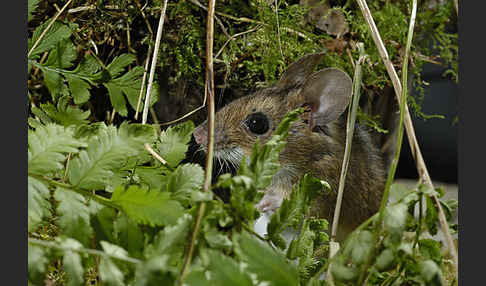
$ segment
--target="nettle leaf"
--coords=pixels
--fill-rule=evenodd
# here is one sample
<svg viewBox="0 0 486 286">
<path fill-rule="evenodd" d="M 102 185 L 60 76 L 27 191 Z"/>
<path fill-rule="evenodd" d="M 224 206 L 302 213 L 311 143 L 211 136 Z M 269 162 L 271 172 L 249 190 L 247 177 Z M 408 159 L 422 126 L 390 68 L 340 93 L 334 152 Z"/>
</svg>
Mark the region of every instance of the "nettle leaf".
<svg viewBox="0 0 486 286">
<path fill-rule="evenodd" d="M 99 267 L 99 272 L 100 278 L 103 283 L 103 285 L 110 285 L 123 286 L 125 285 L 124 280 L 124 274 L 112 260 L 106 257 L 102 257 L 101 260 Z"/>
<path fill-rule="evenodd" d="M 86 204 L 86 199 L 81 195 L 72 191 L 58 187 L 54 194 L 54 198 L 59 202 L 57 210 L 59 217 L 58 223 L 63 233 L 78 240 L 84 245 L 88 245 L 89 241 L 93 234 L 89 219 L 90 219 L 88 206 Z"/>
<path fill-rule="evenodd" d="M 393 183 L 390 187 L 390 193 L 389 200 L 389 204 L 395 203 L 402 199 L 411 192 L 405 185 L 397 183 Z"/>
<path fill-rule="evenodd" d="M 37 8 L 40 1 L 41 0 L 28 0 L 28 23 L 32 18 L 32 14 Z"/>
<path fill-rule="evenodd" d="M 174 167 L 178 165 L 185 157 L 188 147 L 188 143 L 190 142 L 192 133 L 194 129 L 194 123 L 191 121 L 186 121 L 186 122 L 167 128 L 166 130 L 161 132 L 160 140 L 157 144 L 158 153 L 167 161 L 169 166 Z"/>
<path fill-rule="evenodd" d="M 106 241 L 100 241 L 100 244 L 105 252 L 106 253 L 115 257 L 122 258 L 120 259 L 128 258 L 128 253 L 126 250 L 119 246 L 108 242 Z"/>
<path fill-rule="evenodd" d="M 32 59 L 46 51 L 53 49 L 61 41 L 70 37 L 72 33 L 71 28 L 67 25 L 60 22 L 56 21 L 45 34 L 40 42 L 31 53 L 32 54 L 28 57 Z M 47 27 L 51 21 L 51 19 L 43 23 L 36 28 L 31 39 L 29 40 L 28 44 L 28 48 L 29 52 L 33 45 L 39 38 L 42 33 Z"/>
<path fill-rule="evenodd" d="M 157 190 L 161 190 L 166 187 L 168 177 L 165 173 L 167 170 L 164 168 L 148 166 L 150 167 L 138 166 L 135 169 L 134 176 L 138 177 L 140 183 L 145 187 L 149 189 Z"/>
<path fill-rule="evenodd" d="M 375 266 L 376 264 L 377 269 L 382 271 L 387 269 L 391 267 L 394 260 L 395 259 L 393 250 L 387 248 L 380 253 L 376 259 Z"/>
<path fill-rule="evenodd" d="M 170 193 L 153 190 L 151 191 L 135 186 L 130 186 L 126 190 L 121 186 L 114 190 L 111 201 L 122 208 L 127 215 L 139 223 L 148 224 L 152 226 L 161 226 L 176 223 L 178 218 L 183 215 L 183 209 L 179 202 L 171 199 Z"/>
<path fill-rule="evenodd" d="M 56 171 L 63 168 L 62 162 L 66 159 L 65 153 L 77 153 L 79 147 L 85 147 L 86 143 L 73 138 L 73 129 L 67 128 L 53 124 L 49 124 L 43 127 L 39 127 L 34 131 L 28 129 L 28 163 L 29 173 L 40 174 L 44 174 Z"/>
<path fill-rule="evenodd" d="M 143 233 L 141 229 L 134 220 L 130 219 L 124 212 L 120 212 L 118 216 L 114 222 L 112 220 L 113 230 L 118 243 L 122 246 L 127 249 L 130 255 L 137 257 L 141 256 L 142 251 L 144 243 L 144 238 Z"/>
<path fill-rule="evenodd" d="M 28 279 L 32 282 L 40 285 L 43 281 L 45 276 L 46 269 L 46 265 L 49 261 L 46 256 L 48 255 L 47 250 L 39 246 L 28 244 Z"/>
<path fill-rule="evenodd" d="M 78 252 L 71 250 L 74 249 L 78 249 L 82 248 L 82 244 L 75 239 L 67 238 L 57 239 L 61 247 L 65 249 L 63 256 L 63 268 L 66 274 L 67 278 L 67 285 L 84 285 L 84 280 L 83 276 L 84 274 L 84 270 L 81 258 Z"/>
<path fill-rule="evenodd" d="M 98 135 L 89 140 L 87 149 L 80 152 L 79 157 L 73 159 L 70 163 L 70 167 L 68 171 L 68 177 L 71 184 L 77 187 L 88 189 L 102 189 L 110 183 L 110 178 L 113 174 L 115 170 L 121 168 L 127 157 L 137 155 L 138 152 L 132 148 L 123 140 L 118 136 L 116 128 L 112 126 L 100 129 Z"/>
<path fill-rule="evenodd" d="M 384 217 L 384 226 L 390 233 L 395 234 L 399 234 L 405 229 L 408 213 L 408 206 L 404 203 L 400 203 L 398 204 L 386 207 Z"/>
<path fill-rule="evenodd" d="M 96 233 L 95 235 L 97 239 L 103 239 L 111 241 L 115 241 L 114 236 L 115 228 L 117 225 L 117 221 L 115 221 L 116 215 L 116 210 L 111 207 L 104 207 L 95 214 L 96 220 L 93 221 L 92 225 Z"/>
<path fill-rule="evenodd" d="M 185 164 L 179 166 L 174 172 L 169 175 L 167 183 L 167 191 L 171 193 L 173 198 L 185 204 L 191 203 L 191 198 L 194 197 L 194 193 L 200 192 L 204 179 L 204 171 L 200 165 L 194 164 Z"/>
<path fill-rule="evenodd" d="M 131 124 L 125 121 L 120 126 L 118 130 L 119 137 L 128 145 L 135 150 L 146 153 L 150 156 L 144 149 L 144 143 L 151 143 L 155 141 L 157 137 L 157 132 L 153 125 L 135 123 Z"/>
<path fill-rule="evenodd" d="M 88 101 L 90 97 L 90 91 L 89 93 L 90 85 L 90 84 L 80 78 L 66 74 L 66 77 L 71 94 L 74 100 L 74 103 L 78 105 L 82 104 Z"/>
<path fill-rule="evenodd" d="M 46 185 L 40 181 L 28 175 L 28 231 L 33 231 L 39 225 L 43 218 L 50 215 L 50 211 L 49 210 L 50 204 L 48 200 L 50 195 L 48 189 Z"/>
<path fill-rule="evenodd" d="M 174 285 L 175 281 L 174 277 L 178 270 L 173 268 L 169 264 L 169 255 L 161 255 L 149 259 L 137 267 L 136 271 L 135 286 L 141 286 L 164 285 Z"/>
<path fill-rule="evenodd" d="M 233 244 L 232 243 L 228 236 L 222 232 L 218 231 L 219 230 L 206 221 L 203 224 L 202 230 L 204 237 L 204 238 L 211 248 L 216 249 L 223 249 L 230 250 Z"/>
<path fill-rule="evenodd" d="M 69 90 L 65 83 L 63 78 L 59 72 L 55 71 L 54 71 L 43 68 L 43 76 L 44 82 L 50 93 L 52 97 L 53 101 L 55 101 L 59 98 L 63 96 L 68 96 L 69 94 Z"/>
<path fill-rule="evenodd" d="M 237 255 L 242 261 L 247 263 L 246 271 L 256 274 L 258 280 L 262 282 L 265 281 L 269 283 L 269 285 L 277 285 L 281 286 L 286 285 L 298 285 L 298 272 L 294 262 L 287 261 L 283 253 L 275 251 L 270 245 L 261 242 L 246 232 L 243 232 L 238 235 L 234 235 L 235 241 L 235 251 Z"/>
<path fill-rule="evenodd" d="M 212 285 L 242 285 L 240 286 L 249 285 L 254 285 L 250 276 L 243 268 L 240 264 L 233 259 L 216 251 L 212 251 L 208 251 L 209 261 L 208 269 L 210 272 L 210 280 Z"/>
<path fill-rule="evenodd" d="M 430 260 L 426 260 L 420 263 L 420 273 L 426 283 L 427 282 L 429 283 L 426 285 L 441 285 L 440 280 L 441 282 L 442 273 L 439 267 L 434 261 Z"/>
<path fill-rule="evenodd" d="M 119 56 L 115 57 L 111 63 L 107 66 L 107 70 L 109 71 L 112 78 L 114 78 L 120 75 L 128 65 L 132 64 L 136 60 L 136 56 L 132 54 L 122 54 Z"/>
<path fill-rule="evenodd" d="M 421 239 L 418 244 L 419 246 L 419 250 L 421 254 L 425 259 L 429 259 L 434 261 L 435 262 L 439 265 L 442 263 L 441 246 L 439 242 L 433 239 Z"/>
<path fill-rule="evenodd" d="M 334 279 L 338 281 L 349 281 L 353 280 L 357 278 L 359 273 L 358 269 L 351 267 L 346 266 L 340 263 L 333 263 L 331 269 L 332 274 Z"/>
<path fill-rule="evenodd" d="M 89 122 L 87 119 L 90 114 L 89 110 L 85 111 L 81 110 L 76 106 L 68 105 L 70 100 L 69 96 L 63 96 L 58 100 L 57 108 L 50 103 L 41 104 L 40 107 L 51 120 L 58 124 L 66 126 L 74 125 L 78 125 L 85 124 Z"/>
</svg>

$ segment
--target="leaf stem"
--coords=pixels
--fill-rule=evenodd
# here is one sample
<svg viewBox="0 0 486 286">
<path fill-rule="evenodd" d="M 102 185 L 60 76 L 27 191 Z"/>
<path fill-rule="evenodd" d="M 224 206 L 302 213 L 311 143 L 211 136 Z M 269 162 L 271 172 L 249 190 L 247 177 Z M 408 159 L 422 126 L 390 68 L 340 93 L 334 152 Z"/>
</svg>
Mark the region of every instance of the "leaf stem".
<svg viewBox="0 0 486 286">
<path fill-rule="evenodd" d="M 93 249 L 83 248 L 84 247 L 78 248 L 64 247 L 55 242 L 36 239 L 32 238 L 28 238 L 28 243 L 30 244 L 57 249 L 65 251 L 72 251 L 80 253 L 85 253 L 98 256 L 107 257 L 127 262 L 134 264 L 139 264 L 143 261 L 133 258 L 129 257 L 123 257 L 115 255 L 110 254 L 103 251 Z"/>
<path fill-rule="evenodd" d="M 214 24 L 215 4 L 215 0 L 210 0 L 208 6 L 206 40 L 206 79 L 205 98 L 207 98 L 208 114 L 208 132 L 207 153 L 205 171 L 205 177 L 202 190 L 204 192 L 210 191 L 212 176 L 214 145 L 214 116 L 215 112 L 214 99 L 214 84 L 213 61 Z M 206 202 L 201 202 L 198 211 L 188 250 L 179 279 L 178 284 L 181 285 L 189 267 L 192 257 L 201 222 L 206 208 Z"/>
</svg>

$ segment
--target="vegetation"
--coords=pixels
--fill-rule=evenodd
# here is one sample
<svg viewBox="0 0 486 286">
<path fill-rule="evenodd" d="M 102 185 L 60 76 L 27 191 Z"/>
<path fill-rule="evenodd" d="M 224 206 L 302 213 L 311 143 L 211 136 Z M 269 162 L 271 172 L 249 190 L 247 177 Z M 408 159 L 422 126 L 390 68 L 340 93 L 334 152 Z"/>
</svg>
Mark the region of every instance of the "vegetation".
<svg viewBox="0 0 486 286">
<path fill-rule="evenodd" d="M 28 250 L 29 284 L 37 285 L 170 285 L 183 282 L 187 285 L 254 285 L 265 283 L 272 285 L 356 285 L 357 281 L 371 285 L 454 285 L 453 265 L 438 241 L 424 237 L 425 233 L 437 234 L 438 213 L 431 196 L 442 195 L 444 191 L 419 185 L 413 191 L 393 184 L 382 227 L 378 229 L 377 214 L 352 233 L 333 259 L 328 258 L 329 244 L 327 221 L 308 216 L 310 202 L 328 188 L 326 183 L 306 175 L 293 188 L 292 195 L 272 217 L 265 238 L 255 234 L 252 226 L 259 215 L 254 206 L 278 168 L 278 153 L 284 146 L 289 127 L 301 111 L 290 112 L 271 140 L 255 147 L 249 162 L 242 162 L 235 175 L 222 174 L 212 188 L 229 188 L 232 197 L 227 201 L 202 190 L 204 171 L 202 166 L 185 161 L 195 123 L 188 120 L 162 130 L 157 123 L 176 119 L 203 104 L 205 80 L 206 1 L 169 1 L 159 55 L 156 79 L 151 98 L 151 124 L 139 124 L 133 115 L 143 107 L 138 96 L 145 94 L 144 71 L 153 44 L 162 1 L 50 1 L 29 0 L 28 79 L 29 112 L 28 155 Z M 291 62 L 303 54 L 328 49 L 322 66 L 338 66 L 352 75 L 359 55 L 357 42 L 363 43 L 368 58 L 362 65 L 361 92 L 371 100 L 381 95 L 391 83 L 359 9 L 354 1 L 223 1 L 216 1 L 215 46 L 215 78 L 219 104 L 276 81 Z M 457 82 L 457 33 L 448 28 L 457 18 L 452 0 L 442 4 L 430 0 L 419 6 L 410 57 L 410 70 L 414 76 L 414 85 L 421 91 L 426 84 L 419 77 L 424 63 L 433 62 L 449 67 L 444 75 Z M 410 3 L 406 1 L 368 1 L 394 67 L 401 68 L 406 45 Z M 184 265 L 199 206 L 203 201 L 206 205 L 191 264 Z M 326 26 L 312 18 L 310 12 L 325 8 L 341 16 Z M 419 116 L 428 117 L 419 110 L 423 96 L 408 96 L 408 103 Z M 383 130 L 377 118 L 362 111 L 358 117 L 378 130 Z M 440 202 L 449 220 L 457 205 L 455 201 Z M 298 234 L 288 242 L 282 234 L 292 228 Z M 319 279 L 330 267 L 334 282 Z M 191 120 L 201 123 L 205 113 L 196 113 Z M 161 162 L 147 150 L 156 151 L 166 162 Z M 67 8 L 54 19 L 67 2 Z M 381 239 L 374 244 L 377 233 Z"/>
</svg>

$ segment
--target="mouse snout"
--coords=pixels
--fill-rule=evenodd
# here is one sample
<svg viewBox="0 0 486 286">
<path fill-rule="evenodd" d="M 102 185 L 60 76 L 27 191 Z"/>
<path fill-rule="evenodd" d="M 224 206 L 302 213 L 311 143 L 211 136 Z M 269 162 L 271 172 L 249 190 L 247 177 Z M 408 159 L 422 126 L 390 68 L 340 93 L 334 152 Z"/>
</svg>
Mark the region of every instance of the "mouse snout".
<svg viewBox="0 0 486 286">
<path fill-rule="evenodd" d="M 203 144 L 207 144 L 207 133 L 203 125 L 200 125 L 194 130 L 193 135 L 197 144 L 201 145 Z"/>
</svg>

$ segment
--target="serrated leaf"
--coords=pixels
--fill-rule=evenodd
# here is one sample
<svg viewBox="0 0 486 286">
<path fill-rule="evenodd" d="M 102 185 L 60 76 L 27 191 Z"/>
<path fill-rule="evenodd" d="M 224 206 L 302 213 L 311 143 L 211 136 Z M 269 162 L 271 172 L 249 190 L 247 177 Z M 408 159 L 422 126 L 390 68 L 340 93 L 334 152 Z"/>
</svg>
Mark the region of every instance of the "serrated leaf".
<svg viewBox="0 0 486 286">
<path fill-rule="evenodd" d="M 88 101 L 90 97 L 90 93 L 89 91 L 90 87 L 89 83 L 77 77 L 65 74 L 71 94 L 74 100 L 74 103 L 78 105 L 82 104 Z"/>
<path fill-rule="evenodd" d="M 357 269 L 343 265 L 339 263 L 333 263 L 331 267 L 331 271 L 333 275 L 333 278 L 337 280 L 338 281 L 348 281 L 353 280 L 357 278 L 359 272 Z"/>
<path fill-rule="evenodd" d="M 34 58 L 38 55 L 53 48 L 61 41 L 70 37 L 72 33 L 68 25 L 64 24 L 60 22 L 56 21 L 45 34 L 38 45 L 34 49 L 30 54 L 29 58 Z M 36 42 L 47 26 L 50 23 L 51 19 L 43 23 L 36 28 L 33 34 L 32 39 L 29 40 L 28 47 L 29 52 L 35 42 Z"/>
<path fill-rule="evenodd" d="M 313 250 L 314 246 L 315 233 L 309 229 L 309 221 L 305 220 L 302 227 L 298 237 L 290 242 L 289 247 L 286 254 L 289 259 L 296 259 L 300 257 L 312 257 Z"/>
<path fill-rule="evenodd" d="M 32 14 L 36 9 L 40 1 L 41 0 L 28 0 L 28 23 L 32 18 Z"/>
<path fill-rule="evenodd" d="M 44 82 L 50 93 L 52 97 L 53 101 L 57 101 L 58 98 L 69 95 L 69 90 L 65 83 L 63 78 L 60 73 L 53 71 L 45 69 L 41 69 L 43 70 L 43 74 Z"/>
<path fill-rule="evenodd" d="M 76 252 L 69 249 L 79 249 L 83 246 L 79 242 L 73 239 L 69 238 L 65 238 L 59 241 L 62 247 L 65 248 L 63 256 L 63 268 L 66 273 L 67 277 L 67 285 L 74 286 L 80 285 L 84 285 L 84 280 L 83 276 L 84 274 L 84 270 L 81 259 L 80 255 Z"/>
<path fill-rule="evenodd" d="M 428 196 L 426 196 L 426 203 L 427 209 L 426 207 L 425 222 L 426 226 L 431 235 L 433 235 L 437 234 L 438 228 L 437 229 L 438 216 L 438 212 L 436 208 L 432 198 Z"/>
<path fill-rule="evenodd" d="M 208 269 L 211 274 L 211 284 L 224 286 L 225 285 L 238 285 L 243 286 L 254 285 L 251 278 L 247 272 L 243 270 L 240 264 L 231 258 L 219 252 L 213 251 L 208 251 L 209 261 Z"/>
<path fill-rule="evenodd" d="M 101 280 L 103 283 L 103 285 L 110 285 L 123 286 L 125 285 L 124 281 L 124 277 L 123 273 L 111 259 L 102 256 L 101 261 L 99 267 L 99 273 Z"/>
<path fill-rule="evenodd" d="M 172 193 L 172 198 L 177 200 L 186 204 L 190 203 L 194 193 L 200 192 L 204 179 L 204 171 L 200 165 L 194 164 L 185 164 L 178 167 L 173 173 L 169 175 L 167 183 L 167 191 Z"/>
<path fill-rule="evenodd" d="M 171 199 L 169 193 L 154 190 L 150 191 L 146 189 L 142 189 L 137 186 L 131 186 L 125 191 L 121 185 L 114 192 L 112 196 L 111 201 L 122 208 L 129 217 L 140 223 L 159 226 L 171 224 L 175 224 L 177 220 L 183 213 L 183 207 L 176 201 Z"/>
<path fill-rule="evenodd" d="M 50 119 L 56 123 L 64 126 L 77 125 L 88 123 L 88 120 L 86 120 L 90 114 L 90 110 L 84 111 L 75 106 L 68 105 L 69 98 L 68 96 L 64 96 L 59 99 L 58 103 L 57 108 L 50 103 L 41 104 L 40 106 L 44 112 L 48 115 Z"/>
<path fill-rule="evenodd" d="M 158 153 L 167 161 L 169 166 L 174 167 L 178 165 L 185 157 L 188 147 L 188 143 L 190 142 L 192 133 L 194 129 L 194 123 L 191 121 L 186 121 L 186 122 L 170 127 L 166 130 L 161 133 L 160 137 L 160 141 L 157 145 Z"/>
<path fill-rule="evenodd" d="M 37 283 L 42 283 L 44 279 L 46 270 L 46 265 L 49 261 L 47 257 L 46 258 L 47 254 L 45 249 L 41 247 L 29 244 L 28 245 L 28 277 L 30 282 Z"/>
<path fill-rule="evenodd" d="M 439 266 L 442 260 L 441 250 L 441 246 L 439 242 L 435 240 L 431 239 L 421 239 L 418 244 L 419 246 L 419 250 L 421 254 L 425 259 L 429 259 L 435 261 Z"/>
<path fill-rule="evenodd" d="M 50 215 L 49 208 L 50 204 L 48 201 L 49 195 L 49 191 L 46 185 L 40 181 L 28 175 L 28 231 L 33 231 L 39 224 L 43 218 Z"/>
<path fill-rule="evenodd" d="M 110 178 L 116 169 L 122 167 L 124 161 L 130 156 L 136 155 L 137 151 L 127 146 L 126 142 L 118 137 L 116 128 L 111 126 L 99 130 L 98 136 L 93 137 L 89 140 L 87 149 L 80 152 L 78 157 L 71 160 L 68 172 L 69 182 L 74 186 L 87 189 L 102 189 L 110 182 Z"/>
<path fill-rule="evenodd" d="M 410 191 L 405 185 L 397 183 L 393 183 L 390 187 L 390 193 L 389 200 L 389 204 L 393 204 L 393 203 L 397 202 L 403 198 L 408 194 L 410 193 Z"/>
<path fill-rule="evenodd" d="M 123 116 L 127 116 L 128 112 L 127 108 L 126 107 L 126 102 L 124 97 L 122 88 L 114 84 L 110 83 L 109 83 L 102 84 L 107 88 L 110 100 L 112 105 L 116 112 Z"/>
<path fill-rule="evenodd" d="M 119 246 L 108 242 L 106 241 L 100 241 L 100 245 L 101 245 L 105 253 L 106 253 L 109 255 L 122 259 L 128 258 L 128 253 L 126 250 Z"/>
<path fill-rule="evenodd" d="M 145 143 L 151 143 L 155 141 L 157 136 L 156 130 L 153 125 L 143 124 L 139 124 L 135 123 L 131 124 L 125 121 L 120 126 L 118 130 L 119 137 L 128 145 L 132 148 L 140 152 L 142 151 L 146 152 L 144 146 Z"/>
<path fill-rule="evenodd" d="M 80 150 L 77 148 L 87 146 L 84 142 L 73 138 L 73 129 L 67 128 L 53 124 L 49 124 L 45 126 L 37 128 L 36 131 L 28 130 L 28 163 L 29 173 L 44 174 L 56 171 L 63 168 L 62 162 L 65 160 L 65 153 L 76 153 Z"/>
<path fill-rule="evenodd" d="M 187 275 L 184 280 L 184 285 L 193 286 L 211 286 L 213 285 L 211 280 L 207 279 L 207 278 L 204 271 L 200 270 L 191 270 Z"/>
<path fill-rule="evenodd" d="M 95 214 L 96 220 L 91 224 L 96 232 L 95 236 L 99 239 L 103 239 L 111 241 L 114 241 L 114 229 L 116 225 L 116 220 L 115 222 L 116 214 L 116 210 L 111 207 L 104 207 Z"/>
<path fill-rule="evenodd" d="M 233 244 L 226 234 L 223 233 L 219 231 L 216 227 L 212 227 L 209 223 L 205 222 L 203 227 L 203 231 L 204 237 L 207 242 L 212 249 L 223 249 L 230 250 Z"/>
<path fill-rule="evenodd" d="M 76 48 L 69 38 L 67 38 L 60 41 L 56 44 L 54 49 L 50 52 L 46 62 L 45 61 L 44 66 L 47 66 L 57 68 L 68 68 L 72 66 L 78 55 Z"/>
<path fill-rule="evenodd" d="M 57 208 L 57 212 L 59 216 L 58 223 L 64 234 L 74 238 L 79 241 L 84 245 L 88 245 L 90 239 L 93 233 L 93 231 L 90 225 L 90 219 L 89 210 L 86 204 L 86 199 L 81 195 L 69 190 L 58 187 L 54 193 L 54 197 L 59 203 Z"/>
<path fill-rule="evenodd" d="M 246 232 L 244 232 L 236 237 L 236 244 L 235 251 L 238 257 L 243 261 L 247 263 L 247 271 L 251 272 L 256 274 L 259 281 L 265 281 L 269 283 L 269 285 L 277 285 L 281 286 L 288 285 L 298 285 L 298 273 L 295 264 L 286 260 L 283 254 L 272 249 L 270 246 L 259 241 Z"/>
<path fill-rule="evenodd" d="M 133 110 L 136 110 L 140 93 L 140 92 L 144 70 L 142 66 L 137 66 L 132 69 L 120 77 L 112 80 L 111 83 L 120 87 L 127 98 L 129 103 Z M 158 100 L 159 96 L 159 86 L 157 82 L 153 82 L 152 85 L 151 94 L 149 102 L 149 107 L 153 106 Z M 146 95 L 146 89 L 145 86 L 142 94 L 143 100 Z M 142 108 L 145 101 L 144 99 L 141 106 Z"/>
<path fill-rule="evenodd" d="M 420 273 L 423 278 L 424 278 L 425 282 L 430 282 L 434 281 L 436 277 L 440 277 L 442 274 L 440 269 L 436 263 L 431 260 L 427 260 L 420 263 L 420 268 L 421 272 Z M 436 285 L 436 283 L 431 283 L 432 285 Z M 426 284 L 429 285 L 431 284 Z M 442 284 L 437 284 L 440 285 Z"/>
<path fill-rule="evenodd" d="M 143 248 L 144 242 L 144 237 L 142 232 L 139 226 L 131 219 L 123 213 L 119 213 L 118 217 L 116 219 L 113 224 L 113 229 L 118 242 L 122 246 L 127 249 L 131 256 L 139 257 Z"/>
<path fill-rule="evenodd" d="M 119 56 L 114 58 L 114 59 L 107 67 L 108 70 L 113 78 L 117 77 L 119 75 L 123 72 L 125 68 L 136 60 L 136 56 L 132 54 L 122 54 Z"/>
<path fill-rule="evenodd" d="M 162 190 L 163 186 L 165 189 L 168 177 L 164 174 L 165 168 L 164 168 L 137 166 L 135 170 L 135 176 L 137 176 L 144 187 L 148 187 L 148 189 L 158 190 Z"/>
</svg>

